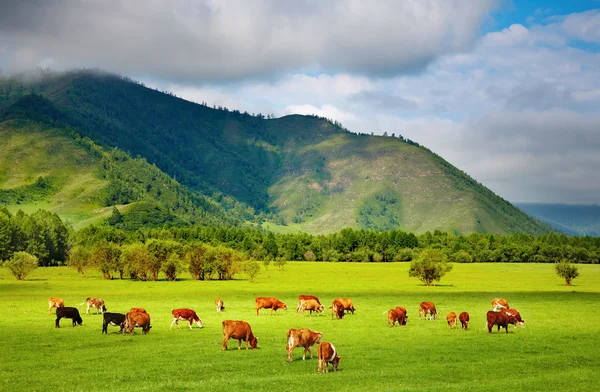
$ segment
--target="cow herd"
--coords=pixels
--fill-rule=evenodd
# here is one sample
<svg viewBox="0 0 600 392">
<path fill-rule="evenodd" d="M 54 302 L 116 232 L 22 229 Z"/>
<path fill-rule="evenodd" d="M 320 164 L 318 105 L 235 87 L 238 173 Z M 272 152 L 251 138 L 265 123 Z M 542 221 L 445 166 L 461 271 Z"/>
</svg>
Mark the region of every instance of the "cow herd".
<svg viewBox="0 0 600 392">
<path fill-rule="evenodd" d="M 323 333 L 304 328 L 295 329 L 288 329 L 286 337 L 287 362 L 292 362 L 292 353 L 296 347 L 304 347 L 303 360 L 308 352 L 312 358 L 312 347 L 317 343 L 318 373 L 328 372 L 330 363 L 336 372 L 341 358 L 332 343 L 321 341 Z M 120 327 L 119 333 L 134 334 L 134 328 L 142 328 L 142 334 L 148 334 L 151 328 L 150 315 L 142 308 L 131 308 L 128 313 L 108 313 L 102 298 L 88 298 L 81 305 L 87 304 L 86 315 L 92 307 L 103 314 L 102 334 L 107 334 L 109 325 Z M 504 327 L 508 333 L 508 324 L 524 326 L 524 322 L 518 310 L 509 307 L 507 300 L 495 297 L 492 301 L 492 310 L 488 311 L 486 316 L 488 333 L 492 333 L 493 326 L 497 326 L 497 333 Z M 247 348 L 257 349 L 257 340 L 248 322 L 239 320 L 224 320 L 222 324 L 223 330 L 222 350 L 227 350 L 227 342 L 231 339 L 238 340 L 238 351 L 243 340 Z M 62 318 L 71 318 L 73 327 L 77 324 L 81 325 L 83 321 L 76 307 L 64 307 L 64 301 L 59 298 L 50 298 L 48 302 L 48 314 L 56 307 L 56 316 L 55 327 L 59 329 L 59 323 Z M 170 329 L 175 325 L 180 328 L 179 321 L 188 321 L 190 330 L 195 322 L 202 329 L 202 321 L 194 310 L 185 308 L 171 310 L 173 318 Z M 296 314 L 308 312 L 324 313 L 325 308 L 316 296 L 308 295 L 299 295 Z M 354 304 L 350 298 L 337 298 L 331 303 L 332 319 L 343 319 L 345 314 L 355 312 Z M 280 309 L 287 310 L 287 304 L 273 297 L 257 297 L 255 300 L 257 317 L 260 309 L 270 309 L 270 314 Z M 388 311 L 388 327 L 398 326 L 406 326 L 408 319 L 407 310 L 400 305 Z M 464 331 L 468 329 L 470 316 L 467 312 L 462 312 L 458 315 L 454 312 L 449 312 L 446 317 L 449 328 L 457 328 L 459 320 Z M 419 318 L 435 320 L 439 317 L 434 302 L 422 302 L 419 306 Z M 216 298 L 215 303 L 217 313 L 224 311 L 225 307 L 222 298 Z"/>
</svg>

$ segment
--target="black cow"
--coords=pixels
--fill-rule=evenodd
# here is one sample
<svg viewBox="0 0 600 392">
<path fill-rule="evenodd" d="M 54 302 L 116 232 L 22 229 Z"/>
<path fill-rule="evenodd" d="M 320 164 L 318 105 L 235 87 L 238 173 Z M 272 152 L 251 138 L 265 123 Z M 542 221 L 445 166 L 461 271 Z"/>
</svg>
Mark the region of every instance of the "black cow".
<svg viewBox="0 0 600 392">
<path fill-rule="evenodd" d="M 105 312 L 103 318 L 102 334 L 108 333 L 107 330 L 108 324 L 121 327 L 119 333 L 122 333 L 125 325 L 126 315 L 119 313 L 111 313 Z"/>
<path fill-rule="evenodd" d="M 72 319 L 72 324 L 74 328 L 76 324 L 82 325 L 83 320 L 80 316 L 78 309 L 73 307 L 61 307 L 57 308 L 56 315 L 57 316 L 55 326 L 57 328 L 59 328 L 59 322 L 61 318 L 68 318 Z"/>
</svg>

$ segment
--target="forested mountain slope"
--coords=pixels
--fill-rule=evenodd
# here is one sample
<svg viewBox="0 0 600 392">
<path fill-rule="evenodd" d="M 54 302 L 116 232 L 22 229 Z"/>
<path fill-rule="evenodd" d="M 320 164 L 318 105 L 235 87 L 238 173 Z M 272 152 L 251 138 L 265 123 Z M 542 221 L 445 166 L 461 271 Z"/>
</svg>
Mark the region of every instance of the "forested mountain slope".
<svg viewBox="0 0 600 392">
<path fill-rule="evenodd" d="M 552 229 L 525 214 L 425 148 L 404 139 L 354 134 L 322 118 L 295 115 L 274 119 L 196 104 L 146 87 L 128 79 L 98 72 L 78 71 L 59 75 L 45 75 L 28 82 L 18 79 L 0 81 L 0 104 L 6 108 L 14 107 L 16 99 L 34 93 L 44 98 L 38 105 L 30 105 L 29 118 L 35 120 L 35 111 L 49 111 L 41 102 L 50 102 L 53 108 L 47 116 L 109 150 L 114 147 L 145 159 L 186 187 L 193 195 L 214 196 L 217 205 L 226 196 L 253 206 L 234 216 L 247 216 L 248 212 L 275 217 L 265 227 L 280 231 L 308 231 L 314 233 L 327 233 L 344 228 L 399 229 L 417 232 L 439 230 L 460 233 L 480 232 L 501 233 L 543 233 Z M 9 188 L 6 182 L 0 187 Z"/>
</svg>

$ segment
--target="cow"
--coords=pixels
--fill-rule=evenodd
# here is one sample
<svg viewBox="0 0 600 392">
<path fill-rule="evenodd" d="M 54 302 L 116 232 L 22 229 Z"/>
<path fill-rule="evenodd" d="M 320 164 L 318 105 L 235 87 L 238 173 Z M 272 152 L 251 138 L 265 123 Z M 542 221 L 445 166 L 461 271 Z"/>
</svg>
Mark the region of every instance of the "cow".
<svg viewBox="0 0 600 392">
<path fill-rule="evenodd" d="M 107 330 L 108 325 L 119 326 L 120 328 L 119 333 L 123 333 L 125 327 L 126 315 L 119 313 L 113 313 L 105 312 L 103 315 L 103 319 L 102 334 L 108 333 Z"/>
<path fill-rule="evenodd" d="M 337 299 L 333 301 L 331 309 L 332 309 L 332 319 L 334 319 L 334 315 L 337 319 L 343 319 L 343 318 L 345 314 L 345 308 L 343 303 Z"/>
<path fill-rule="evenodd" d="M 420 320 L 423 315 L 426 320 L 428 315 L 430 320 L 436 320 L 438 316 L 438 314 L 435 305 L 431 302 L 423 302 L 420 304 L 419 311 L 419 318 Z"/>
<path fill-rule="evenodd" d="M 123 336 L 127 329 L 132 336 L 134 333 L 134 328 L 138 327 L 142 328 L 142 334 L 148 334 L 152 327 L 150 323 L 150 316 L 148 313 L 136 312 L 128 312 L 126 315 L 125 325 L 123 331 Z"/>
<path fill-rule="evenodd" d="M 256 311 L 257 317 L 259 314 L 259 309 L 263 308 L 267 308 L 271 309 L 270 313 L 272 316 L 273 310 L 277 311 L 278 309 L 282 309 L 287 310 L 287 305 L 283 302 L 279 301 L 277 298 L 271 297 L 258 297 L 255 299 L 256 305 Z"/>
<path fill-rule="evenodd" d="M 49 305 L 48 314 L 52 313 L 51 312 L 51 311 L 53 308 L 64 307 L 64 301 L 60 298 L 50 298 L 48 301 L 48 307 Z"/>
<path fill-rule="evenodd" d="M 462 329 L 467 330 L 468 328 L 469 320 L 470 318 L 468 313 L 467 312 L 463 312 L 459 314 L 459 319 L 461 323 Z"/>
<path fill-rule="evenodd" d="M 215 301 L 216 309 L 217 313 L 220 312 L 221 312 L 225 309 L 223 301 L 221 298 L 217 298 Z"/>
<path fill-rule="evenodd" d="M 513 308 L 514 309 L 503 309 L 502 312 L 506 313 L 509 317 L 509 323 L 513 324 L 515 328 L 519 325 L 524 328 L 524 321 L 521 317 L 519 311 Z"/>
<path fill-rule="evenodd" d="M 505 299 L 501 298 L 495 298 L 491 300 L 493 311 L 498 312 L 496 311 L 500 311 L 503 309 L 510 309 L 508 303 Z"/>
<path fill-rule="evenodd" d="M 338 356 L 337 350 L 335 348 L 332 343 L 326 342 L 321 342 L 318 347 L 318 373 L 328 372 L 328 365 L 330 362 L 333 366 L 333 370 L 336 372 L 339 366 L 339 361 L 341 360 L 341 356 Z"/>
<path fill-rule="evenodd" d="M 170 330 L 175 322 L 180 330 L 180 327 L 178 323 L 179 320 L 185 320 L 189 321 L 189 328 L 192 329 L 193 322 L 197 322 L 195 323 L 200 327 L 198 328 L 203 328 L 202 321 L 197 315 L 195 311 L 187 308 L 180 309 L 172 309 L 173 320 L 170 326 Z"/>
<path fill-rule="evenodd" d="M 307 351 L 313 359 L 311 348 L 314 344 L 320 343 L 323 334 L 320 332 L 314 332 L 309 329 L 305 328 L 298 329 L 290 329 L 287 333 L 287 341 L 286 348 L 288 355 L 287 363 L 292 361 L 292 353 L 294 349 L 298 346 L 304 347 L 304 351 L 302 359 L 305 360 L 306 355 Z"/>
<path fill-rule="evenodd" d="M 61 318 L 68 318 L 72 319 L 72 324 L 74 328 L 77 324 L 82 325 L 83 320 L 80 316 L 78 309 L 73 307 L 56 307 L 56 313 L 57 319 L 56 317 L 55 327 L 59 329 L 59 322 Z"/>
<path fill-rule="evenodd" d="M 143 308 L 134 308 L 136 307 L 130 309 L 131 314 L 132 313 L 147 313 L 145 309 Z"/>
<path fill-rule="evenodd" d="M 407 322 L 407 313 L 405 308 L 400 306 L 397 306 L 397 307 L 388 311 L 388 327 L 396 326 L 395 325 L 396 321 L 401 326 L 405 326 Z"/>
<path fill-rule="evenodd" d="M 498 327 L 497 332 L 499 333 L 500 328 L 505 328 L 508 334 L 508 326 L 511 322 L 511 318 L 513 318 L 512 314 L 508 314 L 505 312 L 496 312 L 492 310 L 487 312 L 487 325 L 488 333 L 492 334 L 492 329 L 495 324 Z"/>
<path fill-rule="evenodd" d="M 222 350 L 227 350 L 227 341 L 231 338 L 238 340 L 238 350 L 241 350 L 241 341 L 245 339 L 246 345 L 246 350 L 248 350 L 248 344 L 250 344 L 253 350 L 257 348 L 257 343 L 258 339 L 253 334 L 250 326 L 247 322 L 243 321 L 235 320 L 224 320 L 222 323 L 224 336 L 222 346 Z"/>
<path fill-rule="evenodd" d="M 355 310 L 355 308 L 353 304 L 351 299 L 347 298 L 337 298 L 333 301 L 339 301 L 343 306 L 345 311 L 354 314 Z"/>
<path fill-rule="evenodd" d="M 301 305 L 302 301 L 311 300 L 315 300 L 320 306 L 321 304 L 321 303 L 317 296 L 310 295 L 299 295 L 298 300 L 298 305 L 296 311 L 296 313 L 300 313 L 298 312 L 302 310 L 301 307 Z"/>
<path fill-rule="evenodd" d="M 84 303 L 87 305 L 86 314 L 90 314 L 90 308 L 96 308 L 96 314 L 98 314 L 99 309 L 102 313 L 106 313 L 106 308 L 103 300 L 98 298 L 87 298 L 85 302 L 80 305 L 83 305 Z"/>
<path fill-rule="evenodd" d="M 312 316 L 312 311 L 319 312 L 324 312 L 324 306 L 317 301 L 313 299 L 308 299 L 306 300 L 300 300 L 298 306 L 297 313 L 298 315 L 298 309 L 300 309 L 301 310 L 303 315 L 306 310 L 310 311 L 310 316 Z"/>
<path fill-rule="evenodd" d="M 457 326 L 457 316 L 455 312 L 449 312 L 446 318 L 448 323 L 449 328 L 456 328 Z"/>
</svg>

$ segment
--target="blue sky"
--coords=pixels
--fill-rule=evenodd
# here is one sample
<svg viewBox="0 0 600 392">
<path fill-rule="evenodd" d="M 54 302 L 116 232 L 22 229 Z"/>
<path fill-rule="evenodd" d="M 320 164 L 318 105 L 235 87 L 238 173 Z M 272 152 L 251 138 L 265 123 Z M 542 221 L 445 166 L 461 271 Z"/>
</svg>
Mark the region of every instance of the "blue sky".
<svg viewBox="0 0 600 392">
<path fill-rule="evenodd" d="M 0 68 L 4 74 L 32 70 L 39 66 L 59 70 L 84 67 L 97 68 L 126 75 L 189 100 L 251 112 L 281 116 L 295 113 L 320 115 L 339 121 L 353 132 L 400 134 L 423 144 L 506 199 L 516 202 L 600 203 L 600 70 L 600 1 L 421 0 L 417 1 L 379 0 L 367 1 L 273 0 L 181 0 L 40 1 L 0 2 Z"/>
</svg>

